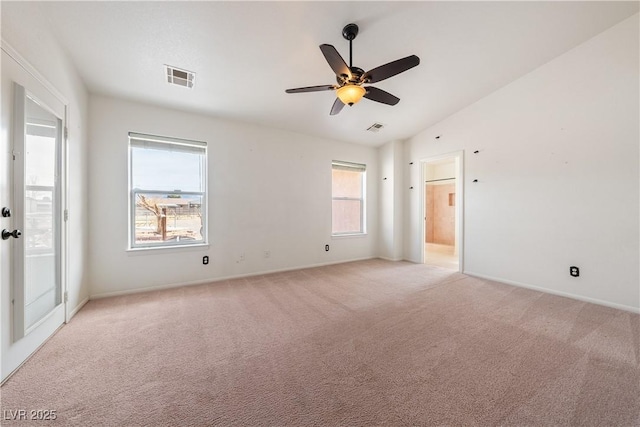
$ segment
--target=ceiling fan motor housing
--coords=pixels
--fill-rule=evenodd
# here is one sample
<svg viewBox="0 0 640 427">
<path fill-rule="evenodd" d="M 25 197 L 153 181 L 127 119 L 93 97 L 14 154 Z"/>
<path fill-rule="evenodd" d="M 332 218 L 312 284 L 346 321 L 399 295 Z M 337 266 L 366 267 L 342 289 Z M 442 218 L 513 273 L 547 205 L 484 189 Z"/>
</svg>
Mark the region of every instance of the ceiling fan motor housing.
<svg viewBox="0 0 640 427">
<path fill-rule="evenodd" d="M 360 79 L 365 72 L 364 70 L 358 67 L 350 67 L 351 75 L 352 75 L 350 80 L 348 76 L 343 74 L 339 76 L 336 76 L 336 80 L 339 85 L 348 84 L 358 84 L 362 83 Z"/>
</svg>

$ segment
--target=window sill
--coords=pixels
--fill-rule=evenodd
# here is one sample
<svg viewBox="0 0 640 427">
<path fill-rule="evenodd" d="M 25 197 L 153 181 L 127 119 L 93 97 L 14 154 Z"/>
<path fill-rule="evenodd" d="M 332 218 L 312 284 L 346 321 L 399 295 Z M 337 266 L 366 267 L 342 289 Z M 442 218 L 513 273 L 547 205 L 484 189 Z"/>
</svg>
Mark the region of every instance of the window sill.
<svg viewBox="0 0 640 427">
<path fill-rule="evenodd" d="M 131 255 L 141 255 L 145 253 L 154 252 L 171 252 L 173 251 L 178 252 L 182 252 L 191 250 L 196 251 L 200 251 L 204 249 L 208 249 L 210 245 L 207 243 L 200 244 L 178 245 L 167 246 L 151 247 L 144 247 L 128 248 L 126 251 Z"/>
<path fill-rule="evenodd" d="M 340 234 L 332 234 L 331 237 L 333 239 L 352 238 L 365 237 L 367 237 L 368 233 L 364 232 L 366 233 L 360 233 Z"/>
</svg>

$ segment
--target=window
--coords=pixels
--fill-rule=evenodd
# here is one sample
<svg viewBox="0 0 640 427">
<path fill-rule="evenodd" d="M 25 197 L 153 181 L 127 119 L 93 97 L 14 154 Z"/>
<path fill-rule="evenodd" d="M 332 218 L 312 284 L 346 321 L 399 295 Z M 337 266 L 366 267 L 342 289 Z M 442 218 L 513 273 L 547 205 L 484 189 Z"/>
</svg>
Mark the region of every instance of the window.
<svg viewBox="0 0 640 427">
<path fill-rule="evenodd" d="M 133 133 L 129 133 L 130 243 L 130 248 L 145 248 L 189 245 L 206 243 L 207 230 L 206 199 L 206 143 Z"/>
<path fill-rule="evenodd" d="M 350 163 L 338 161 L 332 161 L 332 235 L 338 235 L 361 234 L 365 233 L 365 210 L 364 206 L 365 180 L 366 165 Z"/>
</svg>

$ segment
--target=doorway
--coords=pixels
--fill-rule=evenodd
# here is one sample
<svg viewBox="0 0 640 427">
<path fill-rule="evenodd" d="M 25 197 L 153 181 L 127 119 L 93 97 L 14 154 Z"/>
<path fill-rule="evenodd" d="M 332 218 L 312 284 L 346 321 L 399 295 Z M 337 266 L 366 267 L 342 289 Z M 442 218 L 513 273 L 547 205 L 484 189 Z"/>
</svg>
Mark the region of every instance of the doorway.
<svg viewBox="0 0 640 427">
<path fill-rule="evenodd" d="M 2 147 L 0 161 L 4 165 L 0 180 L 0 204 L 2 208 L 0 249 L 1 259 L 0 263 L 1 369 L 1 381 L 5 380 L 41 345 L 65 322 L 65 240 L 66 232 L 64 219 L 65 187 L 65 150 L 64 137 L 66 105 L 30 67 L 2 45 Z"/>
<path fill-rule="evenodd" d="M 462 226 L 462 162 L 462 152 L 431 158 L 421 161 L 423 182 L 422 201 L 422 207 L 424 215 L 422 240 L 423 252 L 423 263 L 462 272 Z"/>
</svg>

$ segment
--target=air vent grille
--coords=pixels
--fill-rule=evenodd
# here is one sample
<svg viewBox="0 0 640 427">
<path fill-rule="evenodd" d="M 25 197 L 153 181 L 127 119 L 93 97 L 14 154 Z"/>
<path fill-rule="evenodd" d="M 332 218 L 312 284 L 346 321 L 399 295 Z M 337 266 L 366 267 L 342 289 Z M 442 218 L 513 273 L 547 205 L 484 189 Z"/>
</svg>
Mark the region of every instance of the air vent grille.
<svg viewBox="0 0 640 427">
<path fill-rule="evenodd" d="M 376 133 L 380 131 L 384 126 L 383 124 L 379 123 L 376 122 L 366 129 L 368 131 Z"/>
<path fill-rule="evenodd" d="M 193 88 L 195 77 L 195 73 L 190 71 L 185 70 L 174 67 L 173 66 L 165 65 L 167 82 L 170 84 L 173 84 L 189 88 Z"/>
</svg>

